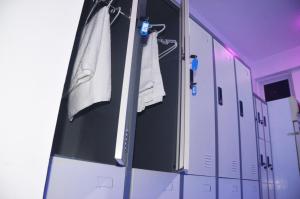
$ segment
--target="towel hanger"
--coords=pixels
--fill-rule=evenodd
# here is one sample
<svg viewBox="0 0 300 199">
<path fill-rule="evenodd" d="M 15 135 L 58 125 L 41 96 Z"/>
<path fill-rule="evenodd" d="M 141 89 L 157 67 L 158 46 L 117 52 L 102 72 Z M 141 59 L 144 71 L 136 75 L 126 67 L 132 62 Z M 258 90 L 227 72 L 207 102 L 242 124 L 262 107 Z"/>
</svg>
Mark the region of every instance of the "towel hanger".
<svg viewBox="0 0 300 199">
<path fill-rule="evenodd" d="M 158 35 L 163 32 L 166 28 L 166 25 L 164 24 L 151 24 L 150 23 L 149 28 L 156 27 L 161 27 L 161 28 L 157 33 Z"/>
<path fill-rule="evenodd" d="M 161 53 L 159 55 L 159 59 L 161 59 L 169 54 L 173 51 L 178 47 L 178 42 L 176 40 L 164 39 L 158 39 L 158 43 L 159 42 L 164 45 L 167 45 L 172 44 L 172 46 L 171 46 L 167 49 Z"/>
<path fill-rule="evenodd" d="M 116 7 L 112 6 L 112 4 L 114 0 L 110 0 L 109 2 L 106 2 L 106 0 L 93 0 L 94 3 L 92 8 L 85 22 L 85 26 L 87 24 L 90 19 L 92 14 L 96 8 L 98 4 L 102 2 L 106 4 L 108 8 L 110 8 L 112 13 L 115 13 L 115 11 L 118 11 L 117 14 L 112 21 L 111 24 L 112 25 L 119 16 L 120 14 L 128 19 L 130 19 L 130 16 L 129 16 L 123 12 L 122 13 L 122 8 L 120 7 Z"/>
</svg>

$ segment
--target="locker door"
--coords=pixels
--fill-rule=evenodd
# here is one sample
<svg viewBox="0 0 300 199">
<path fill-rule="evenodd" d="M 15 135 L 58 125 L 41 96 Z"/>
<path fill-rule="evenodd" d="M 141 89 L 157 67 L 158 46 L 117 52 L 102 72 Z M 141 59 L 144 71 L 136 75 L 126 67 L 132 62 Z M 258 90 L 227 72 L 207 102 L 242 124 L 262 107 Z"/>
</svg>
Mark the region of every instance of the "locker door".
<svg viewBox="0 0 300 199">
<path fill-rule="evenodd" d="M 195 176 L 191 175 L 185 175 L 184 178 L 184 182 L 183 199 L 201 199 L 199 198 L 208 199 L 216 199 L 216 178 L 214 177 Z"/>
<path fill-rule="evenodd" d="M 260 139 L 265 139 L 264 135 L 263 120 L 262 106 L 262 102 L 257 98 L 255 98 L 256 112 L 256 122 L 258 130 L 258 135 Z"/>
<path fill-rule="evenodd" d="M 243 199 L 260 199 L 259 186 L 259 182 L 257 181 L 255 181 L 243 180 Z"/>
<path fill-rule="evenodd" d="M 267 162 L 266 158 L 265 141 L 260 139 L 259 140 L 259 151 L 260 149 L 259 157 L 259 161 L 261 176 L 261 181 L 264 183 L 268 183 L 267 168 L 266 163 L 267 165 L 266 160 Z"/>
<path fill-rule="evenodd" d="M 199 25 L 190 18 L 190 53 L 197 56 L 199 63 L 198 69 L 194 72 L 193 77 L 197 87 L 197 94 L 194 96 L 190 93 L 190 144 L 189 155 L 190 167 L 188 173 L 193 174 L 211 176 L 215 176 L 215 115 L 214 92 L 213 63 L 212 40 L 212 36 L 199 26 Z"/>
<path fill-rule="evenodd" d="M 219 178 L 219 199 L 241 199 L 241 185 L 240 180 L 234 179 L 229 179 Z"/>
<path fill-rule="evenodd" d="M 269 199 L 275 199 L 275 187 L 273 183 L 269 184 L 268 185 L 269 195 Z"/>
<path fill-rule="evenodd" d="M 269 124 L 268 113 L 268 109 L 266 104 L 262 103 L 262 123 L 264 130 L 265 140 L 269 142 L 271 141 L 270 138 L 270 131 Z"/>
<path fill-rule="evenodd" d="M 269 190 L 268 185 L 267 183 L 262 183 L 262 188 L 261 186 L 262 190 L 262 199 L 268 199 L 269 197 L 268 188 Z"/>
<path fill-rule="evenodd" d="M 266 162 L 268 169 L 267 168 L 268 174 L 268 182 L 269 184 L 273 184 L 274 182 L 273 167 L 273 162 L 271 150 L 271 144 L 270 142 L 266 142 Z"/>
<path fill-rule="evenodd" d="M 242 179 L 258 180 L 257 156 L 256 135 L 254 114 L 254 110 L 252 93 L 251 76 L 250 70 L 242 64 L 239 60 L 235 60 L 236 73 L 238 93 L 239 118 L 240 126 L 241 147 L 242 167 Z"/>
<path fill-rule="evenodd" d="M 235 74 L 233 56 L 220 44 L 216 41 L 214 41 L 214 51 L 216 72 L 217 102 L 218 135 L 219 175 L 220 177 L 239 178 L 240 176 L 239 142 L 238 121 L 237 99 L 236 92 Z"/>
</svg>

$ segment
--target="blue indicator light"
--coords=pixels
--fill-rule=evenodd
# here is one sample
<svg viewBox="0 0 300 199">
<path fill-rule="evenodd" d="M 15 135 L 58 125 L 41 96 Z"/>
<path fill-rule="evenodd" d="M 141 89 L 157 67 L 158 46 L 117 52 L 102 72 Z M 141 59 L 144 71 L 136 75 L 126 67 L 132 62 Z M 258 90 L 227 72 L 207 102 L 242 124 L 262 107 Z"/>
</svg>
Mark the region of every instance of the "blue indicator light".
<svg viewBox="0 0 300 199">
<path fill-rule="evenodd" d="M 191 67 L 192 65 L 192 70 L 195 71 L 198 69 L 199 62 L 197 58 L 193 58 L 192 60 Z"/>
<path fill-rule="evenodd" d="M 195 96 L 197 95 L 197 87 L 198 86 L 194 85 L 192 87 L 192 95 Z"/>
<path fill-rule="evenodd" d="M 149 29 L 150 25 L 148 21 L 143 21 L 140 31 L 140 35 L 143 37 L 147 37 L 149 33 Z"/>
</svg>

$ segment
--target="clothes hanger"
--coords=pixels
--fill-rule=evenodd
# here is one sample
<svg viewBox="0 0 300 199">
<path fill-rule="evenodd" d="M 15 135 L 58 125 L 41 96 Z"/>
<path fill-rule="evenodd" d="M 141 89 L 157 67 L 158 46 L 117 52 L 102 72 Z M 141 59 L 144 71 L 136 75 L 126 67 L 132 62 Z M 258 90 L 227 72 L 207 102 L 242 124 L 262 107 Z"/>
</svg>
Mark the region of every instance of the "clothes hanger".
<svg viewBox="0 0 300 199">
<path fill-rule="evenodd" d="M 157 32 L 158 35 L 163 32 L 166 28 L 166 25 L 164 24 L 151 24 L 150 23 L 149 28 L 157 27 L 161 27 L 162 28 L 158 31 Z"/>
<path fill-rule="evenodd" d="M 113 19 L 112 20 L 110 24 L 111 26 L 119 16 L 121 13 L 121 7 L 116 7 L 118 8 L 112 8 L 111 13 L 114 14 L 117 10 L 117 13 Z"/>
<path fill-rule="evenodd" d="M 159 42 L 164 45 L 167 45 L 172 44 L 172 46 L 171 46 L 167 49 L 161 53 L 159 55 L 159 59 L 161 59 L 169 54 L 173 51 L 178 47 L 178 42 L 176 40 L 164 39 L 158 39 L 158 43 Z"/>
</svg>

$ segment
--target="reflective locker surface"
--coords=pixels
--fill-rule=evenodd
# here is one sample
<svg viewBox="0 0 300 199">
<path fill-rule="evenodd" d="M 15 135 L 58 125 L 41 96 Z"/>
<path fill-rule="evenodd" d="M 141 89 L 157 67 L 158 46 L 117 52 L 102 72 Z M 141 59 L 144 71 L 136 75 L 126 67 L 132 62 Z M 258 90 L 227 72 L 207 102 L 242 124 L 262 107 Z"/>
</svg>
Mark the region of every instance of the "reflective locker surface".
<svg viewBox="0 0 300 199">
<path fill-rule="evenodd" d="M 231 179 L 219 178 L 219 191 L 218 196 L 219 194 L 219 199 L 241 199 L 242 195 L 241 190 L 241 181 L 236 179 Z"/>
<path fill-rule="evenodd" d="M 196 55 L 199 62 L 198 68 L 194 73 L 194 81 L 196 84 L 197 90 L 197 94 L 194 96 L 190 93 L 190 131 L 189 162 L 189 167 L 188 174 L 192 174 L 210 176 L 215 176 L 215 111 L 214 96 L 213 61 L 212 36 L 208 33 L 199 25 L 190 18 L 190 52 L 192 55 Z"/>
<path fill-rule="evenodd" d="M 260 199 L 259 184 L 259 182 L 258 181 L 254 181 L 244 180 L 242 181 L 243 185 L 243 199 Z"/>
<path fill-rule="evenodd" d="M 184 178 L 183 198 L 186 199 L 216 199 L 216 178 L 214 177 L 197 176 L 191 175 L 185 175 Z"/>
<path fill-rule="evenodd" d="M 256 132 L 255 125 L 253 97 L 251 81 L 251 74 L 249 69 L 242 63 L 238 60 L 235 60 L 236 73 L 238 93 L 239 118 L 240 126 L 241 147 L 242 167 L 242 179 L 254 180 L 258 180 L 258 172 L 257 151 Z"/>
<path fill-rule="evenodd" d="M 240 165 L 239 142 L 238 119 L 237 100 L 236 91 L 235 74 L 233 56 L 220 44 L 214 40 L 215 63 L 216 71 L 217 102 L 218 128 L 218 145 L 219 177 L 240 178 Z"/>
</svg>

